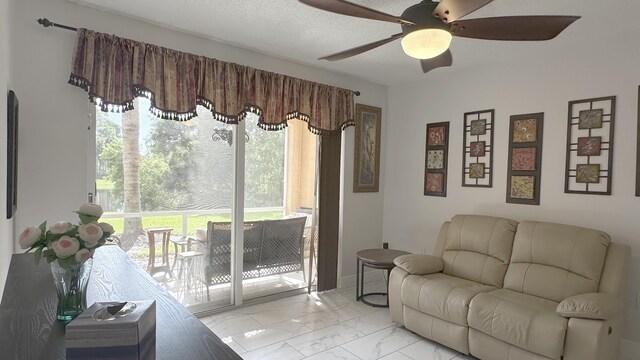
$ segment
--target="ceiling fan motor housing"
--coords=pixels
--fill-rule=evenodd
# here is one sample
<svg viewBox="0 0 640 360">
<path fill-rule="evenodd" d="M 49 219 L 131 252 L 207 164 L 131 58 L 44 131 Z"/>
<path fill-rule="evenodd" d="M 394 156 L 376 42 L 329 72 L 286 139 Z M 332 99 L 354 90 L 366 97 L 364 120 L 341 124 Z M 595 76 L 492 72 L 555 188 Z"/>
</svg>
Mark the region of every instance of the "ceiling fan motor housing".
<svg viewBox="0 0 640 360">
<path fill-rule="evenodd" d="M 438 4 L 427 0 L 408 8 L 402 13 L 401 18 L 408 20 L 414 23 L 414 25 L 401 24 L 402 30 L 405 35 L 417 30 L 426 29 L 440 29 L 450 32 L 451 25 L 446 23 L 441 19 L 435 18 L 432 14 Z"/>
</svg>

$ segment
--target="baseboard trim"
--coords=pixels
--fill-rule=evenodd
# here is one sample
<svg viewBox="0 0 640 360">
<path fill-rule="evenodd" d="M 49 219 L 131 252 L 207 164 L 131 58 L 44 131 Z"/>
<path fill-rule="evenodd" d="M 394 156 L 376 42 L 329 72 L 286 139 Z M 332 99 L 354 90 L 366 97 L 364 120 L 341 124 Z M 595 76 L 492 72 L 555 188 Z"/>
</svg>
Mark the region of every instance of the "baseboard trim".
<svg viewBox="0 0 640 360">
<path fill-rule="evenodd" d="M 365 276 L 364 278 L 366 283 L 384 280 L 386 279 L 383 276 L 383 271 L 375 269 L 371 269 L 369 270 L 365 270 Z M 343 276 L 338 279 L 338 288 L 348 288 L 356 286 L 356 273 L 351 275 Z"/>
<path fill-rule="evenodd" d="M 625 339 L 621 339 L 621 347 L 620 356 L 621 360 L 627 360 L 640 359 L 640 343 Z"/>
</svg>

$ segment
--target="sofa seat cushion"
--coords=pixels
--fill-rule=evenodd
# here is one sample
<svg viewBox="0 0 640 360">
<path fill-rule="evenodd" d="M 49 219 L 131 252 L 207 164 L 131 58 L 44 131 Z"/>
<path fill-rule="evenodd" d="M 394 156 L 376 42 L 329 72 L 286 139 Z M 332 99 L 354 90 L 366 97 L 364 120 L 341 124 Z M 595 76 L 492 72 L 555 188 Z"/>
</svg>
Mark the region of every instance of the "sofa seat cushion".
<svg viewBox="0 0 640 360">
<path fill-rule="evenodd" d="M 468 326 L 467 319 L 468 311 L 471 300 L 476 294 L 483 292 L 488 292 L 496 289 L 495 287 L 481 284 L 476 282 L 440 273 L 420 276 L 421 275 L 409 275 L 402 284 L 401 293 L 402 302 L 407 306 L 419 311 L 449 322 L 464 326 Z"/>
<path fill-rule="evenodd" d="M 469 326 L 474 329 L 507 343 L 538 354 L 554 359 L 558 359 L 562 356 L 568 320 L 555 313 L 558 303 L 531 295 L 521 293 L 506 289 L 500 289 L 487 293 L 479 294 L 471 301 L 468 320 Z"/>
</svg>

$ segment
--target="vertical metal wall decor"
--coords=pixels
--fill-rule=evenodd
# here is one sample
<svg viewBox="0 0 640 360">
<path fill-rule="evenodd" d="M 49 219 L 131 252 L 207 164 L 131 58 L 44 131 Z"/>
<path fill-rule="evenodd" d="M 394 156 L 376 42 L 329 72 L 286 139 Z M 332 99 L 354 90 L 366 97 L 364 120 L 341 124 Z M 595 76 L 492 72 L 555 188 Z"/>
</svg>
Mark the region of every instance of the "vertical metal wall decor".
<svg viewBox="0 0 640 360">
<path fill-rule="evenodd" d="M 510 117 L 509 138 L 509 147 L 507 175 L 507 184 L 506 203 L 512 203 L 535 205 L 540 205 L 541 170 L 543 129 L 544 113 L 535 113 L 533 114 L 514 115 Z"/>
<path fill-rule="evenodd" d="M 471 187 L 492 187 L 493 161 L 493 134 L 495 109 L 464 113 L 464 132 L 463 155 L 462 186 Z"/>
<path fill-rule="evenodd" d="M 449 122 L 441 122 L 435 123 L 427 124 L 426 140 L 425 163 L 424 196 L 437 196 L 446 197 L 446 191 L 448 167 L 449 124 Z"/>
<path fill-rule="evenodd" d="M 616 96 L 579 100 L 569 102 L 568 115 L 567 147 L 566 162 L 565 193 L 573 193 L 611 195 L 611 180 L 613 157 Z"/>
</svg>

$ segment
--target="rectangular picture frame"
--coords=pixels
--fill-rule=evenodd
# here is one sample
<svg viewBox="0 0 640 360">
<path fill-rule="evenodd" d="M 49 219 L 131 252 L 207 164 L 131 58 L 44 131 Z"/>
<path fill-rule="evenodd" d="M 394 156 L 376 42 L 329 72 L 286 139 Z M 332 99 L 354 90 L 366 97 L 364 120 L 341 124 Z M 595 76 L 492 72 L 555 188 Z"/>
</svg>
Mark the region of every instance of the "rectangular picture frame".
<svg viewBox="0 0 640 360">
<path fill-rule="evenodd" d="M 568 109 L 566 162 L 565 181 L 565 193 L 600 195 L 611 195 L 615 121 L 616 107 L 616 96 L 609 96 L 573 101 L 569 102 Z"/>
<path fill-rule="evenodd" d="M 424 196 L 433 196 L 446 197 L 447 191 L 448 157 L 449 135 L 449 122 L 427 123 L 426 138 L 425 163 L 424 192 Z"/>
<path fill-rule="evenodd" d="M 7 175 L 6 198 L 6 218 L 11 219 L 14 215 L 17 209 L 17 187 L 18 139 L 19 101 L 14 91 L 10 90 L 7 96 Z"/>
<path fill-rule="evenodd" d="M 353 193 L 379 192 L 380 155 L 381 131 L 381 108 L 356 103 L 355 134 L 354 167 L 353 186 Z"/>
<path fill-rule="evenodd" d="M 541 171 L 543 136 L 544 112 L 527 114 L 516 115 L 510 116 L 509 137 L 509 145 L 507 175 L 507 183 L 506 202 L 510 203 L 532 205 L 540 205 Z"/>
<path fill-rule="evenodd" d="M 493 160 L 493 148 L 495 113 L 494 109 L 480 111 L 468 112 L 464 114 L 463 160 L 462 177 L 462 187 L 479 187 L 492 188 Z"/>
</svg>

